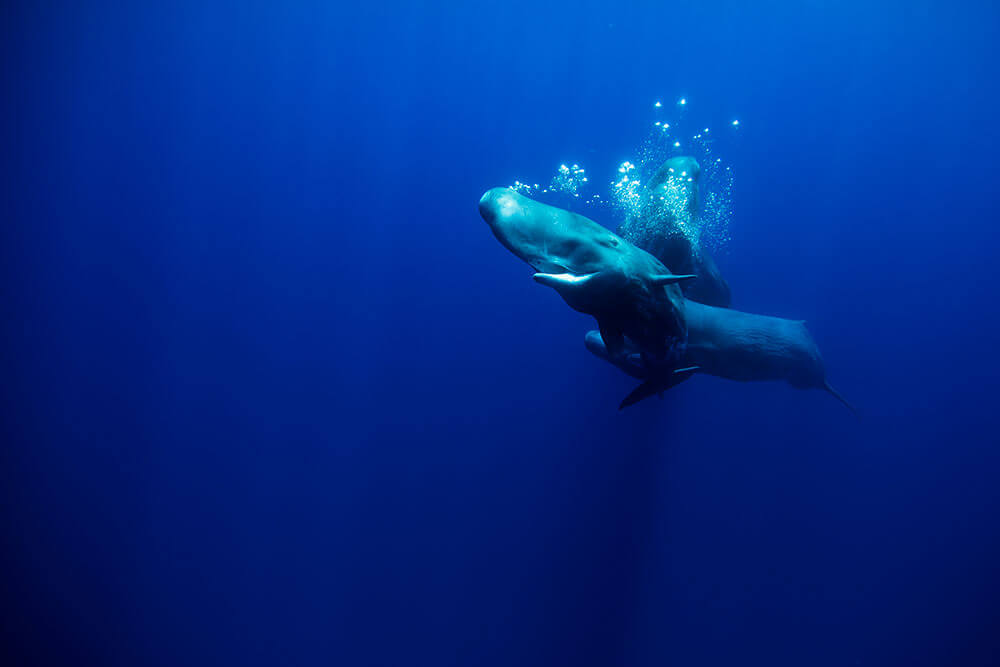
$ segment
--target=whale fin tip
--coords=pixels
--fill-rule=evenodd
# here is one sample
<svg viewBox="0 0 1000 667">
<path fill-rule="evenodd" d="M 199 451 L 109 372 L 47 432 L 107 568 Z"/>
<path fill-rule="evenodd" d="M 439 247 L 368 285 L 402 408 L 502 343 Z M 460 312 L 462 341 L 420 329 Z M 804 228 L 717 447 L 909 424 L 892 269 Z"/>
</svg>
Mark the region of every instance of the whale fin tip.
<svg viewBox="0 0 1000 667">
<path fill-rule="evenodd" d="M 638 386 L 622 400 L 619 406 L 619 411 L 654 395 L 658 395 L 662 398 L 665 391 L 684 381 L 693 375 L 697 367 L 678 369 L 665 377 L 660 377 L 645 381 Z"/>
<path fill-rule="evenodd" d="M 856 417 L 860 416 L 854 405 L 850 403 L 847 399 L 831 386 L 829 382 L 824 380 L 824 383 L 822 388 L 833 396 L 848 408 Z"/>
<path fill-rule="evenodd" d="M 650 280 L 655 285 L 665 285 L 676 284 L 676 283 L 693 279 L 698 276 L 691 274 L 676 275 L 670 274 L 658 274 L 652 276 Z"/>
</svg>

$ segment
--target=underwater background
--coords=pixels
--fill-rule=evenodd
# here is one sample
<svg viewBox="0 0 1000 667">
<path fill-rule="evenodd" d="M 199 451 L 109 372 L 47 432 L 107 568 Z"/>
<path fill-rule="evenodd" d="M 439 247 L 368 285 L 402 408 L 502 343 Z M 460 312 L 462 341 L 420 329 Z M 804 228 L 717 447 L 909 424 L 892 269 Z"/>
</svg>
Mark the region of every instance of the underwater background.
<svg viewBox="0 0 1000 667">
<path fill-rule="evenodd" d="M 3 366 L 1 635 L 3 664 L 237 665 L 991 665 L 1000 661 L 1000 448 L 998 444 L 998 166 L 1000 10 L 990 2 L 513 2 L 466 3 L 6 2 L 0 8 Z M 711 150 L 732 172 L 723 240 L 713 252 L 740 310 L 808 320 L 833 384 L 859 408 L 859 419 L 823 392 L 699 377 L 622 413 L 615 408 L 634 382 L 583 349 L 592 319 L 572 311 L 497 243 L 476 210 L 485 189 L 518 181 L 548 183 L 561 164 L 583 166 L 601 198 L 663 119 L 714 132 Z M 576 209 L 613 229 L 622 219 L 616 209 L 578 202 Z"/>
</svg>

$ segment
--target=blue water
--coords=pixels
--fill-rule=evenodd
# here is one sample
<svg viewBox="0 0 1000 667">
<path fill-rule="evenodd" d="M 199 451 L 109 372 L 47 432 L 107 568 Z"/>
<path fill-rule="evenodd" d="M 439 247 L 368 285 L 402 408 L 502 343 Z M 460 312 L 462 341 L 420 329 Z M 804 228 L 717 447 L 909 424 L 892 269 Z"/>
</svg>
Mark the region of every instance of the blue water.
<svg viewBox="0 0 1000 667">
<path fill-rule="evenodd" d="M 703 2 L 620 6 L 610 2 L 378 3 L 4 3 L 0 12 L 3 366 L 1 639 L 4 664 L 212 665 L 989 665 L 1000 655 L 1000 449 L 997 445 L 998 148 L 1000 12 L 989 2 Z M 652 128 L 654 100 L 671 107 L 682 96 L 693 124 L 738 129 L 715 146 L 734 172 L 730 240 L 716 255 L 739 309 L 806 320 L 824 355 L 830 381 L 859 407 L 860 420 L 823 392 L 699 377 L 620 414 L 615 407 L 635 382 L 585 352 L 582 335 L 593 323 L 531 280 L 531 270 L 498 244 L 477 214 L 477 199 L 489 187 L 548 177 L 565 160 L 584 163 L 601 193 Z"/>
</svg>

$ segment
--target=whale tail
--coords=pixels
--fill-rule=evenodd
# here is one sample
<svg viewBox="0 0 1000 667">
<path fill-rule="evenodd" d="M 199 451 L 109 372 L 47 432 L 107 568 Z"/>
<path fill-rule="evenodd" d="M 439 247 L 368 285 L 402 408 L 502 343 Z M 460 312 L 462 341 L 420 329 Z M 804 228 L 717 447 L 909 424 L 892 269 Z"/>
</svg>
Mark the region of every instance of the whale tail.
<svg viewBox="0 0 1000 667">
<path fill-rule="evenodd" d="M 846 406 L 855 416 L 859 416 L 857 409 L 841 394 L 829 384 L 829 382 L 824 380 L 823 389 L 829 393 Z"/>
</svg>

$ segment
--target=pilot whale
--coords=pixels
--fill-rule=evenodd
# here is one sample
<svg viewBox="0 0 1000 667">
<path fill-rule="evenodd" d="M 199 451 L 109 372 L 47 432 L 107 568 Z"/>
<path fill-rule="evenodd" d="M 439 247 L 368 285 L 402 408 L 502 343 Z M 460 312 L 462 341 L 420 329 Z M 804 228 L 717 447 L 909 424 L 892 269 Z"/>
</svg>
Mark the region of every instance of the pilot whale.
<svg viewBox="0 0 1000 667">
<path fill-rule="evenodd" d="M 691 276 L 672 274 L 659 260 L 586 217 L 537 202 L 505 188 L 495 188 L 484 194 L 478 207 L 498 240 L 510 251 L 536 269 L 535 281 L 555 288 L 572 308 L 595 316 L 601 331 L 589 333 L 584 340 L 590 351 L 644 382 L 621 403 L 621 409 L 649 396 L 660 393 L 700 372 L 739 381 L 783 380 L 798 388 L 820 388 L 830 393 L 853 410 L 849 403 L 827 383 L 820 353 L 803 322 L 743 312 L 703 304 L 682 297 L 677 284 Z"/>
</svg>

